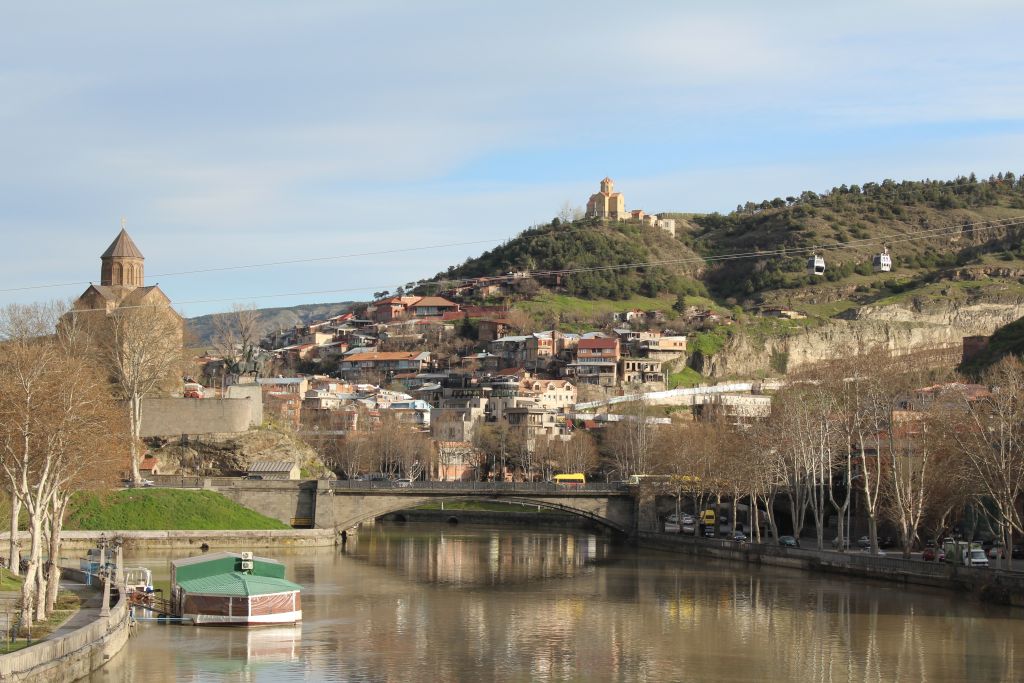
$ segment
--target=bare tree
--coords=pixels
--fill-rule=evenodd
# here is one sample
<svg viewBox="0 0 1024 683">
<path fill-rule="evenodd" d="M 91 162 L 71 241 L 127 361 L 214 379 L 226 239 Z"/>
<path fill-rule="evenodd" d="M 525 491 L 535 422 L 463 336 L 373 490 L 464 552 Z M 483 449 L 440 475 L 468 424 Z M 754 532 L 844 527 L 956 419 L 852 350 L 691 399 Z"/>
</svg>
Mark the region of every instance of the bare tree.
<svg viewBox="0 0 1024 683">
<path fill-rule="evenodd" d="M 972 397 L 965 393 L 959 398 L 963 409 L 964 420 L 958 429 L 950 430 L 956 452 L 973 471 L 974 479 L 982 486 L 981 490 L 993 503 L 998 511 L 1004 547 L 1011 548 L 1013 532 L 1023 533 L 1021 514 L 1016 504 L 1024 491 L 1024 367 L 1018 359 L 1007 357 L 995 364 L 985 375 L 982 382 L 990 388 L 987 395 Z"/>
<path fill-rule="evenodd" d="M 88 355 L 81 354 L 80 338 L 60 332 L 41 336 L 37 332 L 56 323 L 55 306 L 20 307 L 16 306 L 0 310 L 0 465 L 10 493 L 28 513 L 30 548 L 22 591 L 23 619 L 29 626 L 34 618 L 44 620 L 55 599 L 59 570 L 53 561 L 47 574 L 42 567 L 43 526 L 50 530 L 50 558 L 59 557 L 61 524 L 71 493 L 92 477 L 84 474 L 89 471 L 110 472 L 110 447 L 116 445 L 121 415 L 109 394 L 103 374 Z M 16 545 L 10 546 L 12 568 L 17 566 L 19 557 Z"/>
<path fill-rule="evenodd" d="M 213 317 L 213 335 L 212 340 L 217 353 L 227 361 L 234 361 L 245 356 L 248 351 L 258 345 L 260 338 L 260 313 L 251 305 L 234 304 L 229 312 L 218 314 Z"/>
<path fill-rule="evenodd" d="M 569 473 L 590 471 L 598 464 L 599 456 L 596 441 L 587 431 L 575 431 L 567 443 L 568 447 L 564 453 L 561 463 L 564 471 Z"/>
<path fill-rule="evenodd" d="M 145 399 L 178 384 L 183 363 L 181 318 L 167 305 L 150 304 L 138 306 L 118 308 L 106 315 L 97 312 L 75 315 L 83 317 L 94 340 L 100 362 L 110 374 L 115 397 L 123 401 L 127 408 L 130 431 L 129 454 L 132 481 L 137 484 L 141 482 L 139 467 L 142 455 L 141 442 L 142 404 Z"/>
<path fill-rule="evenodd" d="M 390 411 L 382 411 L 380 422 L 375 428 L 360 435 L 369 460 L 369 467 L 377 469 L 380 473 L 392 477 L 402 474 L 415 479 L 428 466 L 431 456 L 429 437 L 403 422 Z"/>
<path fill-rule="evenodd" d="M 603 443 L 604 450 L 624 479 L 634 474 L 650 474 L 655 463 L 656 447 L 656 427 L 648 421 L 651 416 L 650 406 L 644 401 L 635 401 L 629 414 L 623 415 L 621 421 L 613 422 L 606 428 Z"/>
</svg>

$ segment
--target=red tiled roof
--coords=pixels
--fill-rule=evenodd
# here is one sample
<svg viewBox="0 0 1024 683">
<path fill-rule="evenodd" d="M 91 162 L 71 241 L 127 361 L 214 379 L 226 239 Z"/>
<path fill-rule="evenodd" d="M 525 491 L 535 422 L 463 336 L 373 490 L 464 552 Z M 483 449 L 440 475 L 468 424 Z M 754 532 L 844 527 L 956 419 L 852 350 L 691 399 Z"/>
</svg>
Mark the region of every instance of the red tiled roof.
<svg viewBox="0 0 1024 683">
<path fill-rule="evenodd" d="M 427 297 L 422 297 L 412 305 L 415 307 L 427 306 L 440 307 L 457 307 L 458 304 L 438 296 L 429 296 Z"/>
</svg>

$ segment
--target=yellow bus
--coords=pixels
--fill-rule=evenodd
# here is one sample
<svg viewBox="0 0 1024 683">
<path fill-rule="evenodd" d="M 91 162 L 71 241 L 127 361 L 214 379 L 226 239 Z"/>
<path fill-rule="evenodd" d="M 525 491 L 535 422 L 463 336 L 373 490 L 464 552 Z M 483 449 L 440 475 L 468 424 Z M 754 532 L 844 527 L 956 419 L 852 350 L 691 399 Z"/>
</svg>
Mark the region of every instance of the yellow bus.
<svg viewBox="0 0 1024 683">
<path fill-rule="evenodd" d="M 584 473 L 571 473 L 569 474 L 558 474 L 554 475 L 554 482 L 558 485 L 572 487 L 578 487 L 583 486 L 586 482 Z"/>
</svg>

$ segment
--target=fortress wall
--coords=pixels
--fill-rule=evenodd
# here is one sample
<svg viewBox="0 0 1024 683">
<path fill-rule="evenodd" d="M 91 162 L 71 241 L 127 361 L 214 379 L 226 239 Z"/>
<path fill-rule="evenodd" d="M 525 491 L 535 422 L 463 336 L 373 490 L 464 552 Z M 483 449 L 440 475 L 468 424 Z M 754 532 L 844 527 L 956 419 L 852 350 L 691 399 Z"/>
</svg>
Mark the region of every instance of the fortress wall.
<svg viewBox="0 0 1024 683">
<path fill-rule="evenodd" d="M 142 403 L 141 437 L 195 435 L 217 433 L 237 433 L 247 431 L 254 423 L 254 416 L 258 415 L 262 422 L 262 402 L 251 398 L 204 399 L 169 398 L 147 398 Z"/>
</svg>

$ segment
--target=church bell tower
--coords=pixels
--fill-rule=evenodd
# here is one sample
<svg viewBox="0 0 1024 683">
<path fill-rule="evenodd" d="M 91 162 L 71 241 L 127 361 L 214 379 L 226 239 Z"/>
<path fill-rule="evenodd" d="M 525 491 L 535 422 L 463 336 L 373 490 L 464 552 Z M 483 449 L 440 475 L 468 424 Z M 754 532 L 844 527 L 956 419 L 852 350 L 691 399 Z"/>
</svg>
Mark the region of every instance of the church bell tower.
<svg viewBox="0 0 1024 683">
<path fill-rule="evenodd" d="M 101 285 L 127 288 L 132 289 L 144 286 L 144 258 L 141 252 L 126 231 L 122 219 L 122 229 L 116 238 L 101 256 Z"/>
</svg>

